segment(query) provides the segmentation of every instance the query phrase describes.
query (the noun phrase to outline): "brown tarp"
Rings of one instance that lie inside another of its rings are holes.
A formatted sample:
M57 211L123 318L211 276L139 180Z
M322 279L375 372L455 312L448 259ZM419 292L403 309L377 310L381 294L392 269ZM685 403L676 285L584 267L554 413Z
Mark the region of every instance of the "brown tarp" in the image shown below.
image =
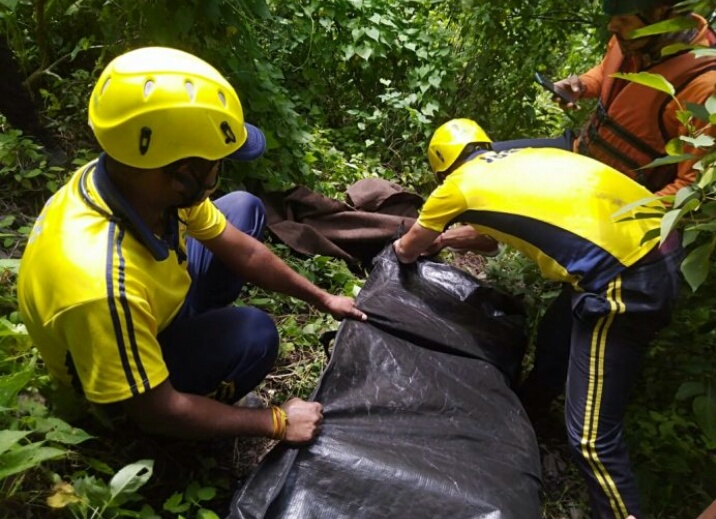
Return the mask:
M361 263L366 264L393 238L401 224L407 229L414 223L424 199L416 194L407 192L397 184L378 178L367 178L359 181L349 187L346 193L347 203L326 197L301 185L288 191L269 193L261 197L267 209L267 226L271 232L294 251L308 255L319 254L343 259L351 264Z

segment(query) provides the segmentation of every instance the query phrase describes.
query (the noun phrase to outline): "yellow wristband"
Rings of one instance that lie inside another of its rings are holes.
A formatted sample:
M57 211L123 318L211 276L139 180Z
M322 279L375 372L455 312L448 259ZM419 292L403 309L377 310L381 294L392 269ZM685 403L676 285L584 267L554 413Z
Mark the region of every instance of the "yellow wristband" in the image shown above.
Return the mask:
M272 438L278 440L283 440L285 439L288 422L287 414L283 409L277 406L272 406L273 433Z

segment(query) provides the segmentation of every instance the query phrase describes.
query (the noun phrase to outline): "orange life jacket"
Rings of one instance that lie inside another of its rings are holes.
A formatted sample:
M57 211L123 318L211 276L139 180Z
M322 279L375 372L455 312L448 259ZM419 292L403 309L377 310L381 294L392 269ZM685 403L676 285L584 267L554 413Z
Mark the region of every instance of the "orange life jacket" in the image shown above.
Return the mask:
M666 121L663 116L666 106L673 100L669 95L648 87L629 82L620 89L615 89L615 82L626 80L611 78L611 74L618 72L624 59L618 45L613 45L603 61L604 77L597 108L583 128L575 145L575 151L583 155L590 156L619 170L654 192L674 181L677 171L677 164L671 164L640 170L639 168L666 154L665 146L668 141L678 136L679 121ZM665 58L644 71L661 75L675 87L676 95L693 80L705 72L716 69L716 58L710 57L696 58L689 50ZM700 103L705 100L687 100Z

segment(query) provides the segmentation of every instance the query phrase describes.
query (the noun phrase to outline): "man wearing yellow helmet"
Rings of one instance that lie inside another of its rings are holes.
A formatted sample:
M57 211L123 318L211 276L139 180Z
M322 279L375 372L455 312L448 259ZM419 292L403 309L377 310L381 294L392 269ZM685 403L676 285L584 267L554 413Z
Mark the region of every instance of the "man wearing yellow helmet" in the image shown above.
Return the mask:
M629 176L659 196L674 195L680 188L692 183L698 173L692 168L697 159L646 169L642 167L665 155L666 144L671 140L687 133L678 113L689 104L704 104L713 93L716 80L716 57L696 57L692 52L682 51L662 56L662 50L669 46L688 45L709 47L716 44L716 36L704 18L694 13L682 12L675 0L603 0L604 12L610 17L607 28L613 34L604 57L600 63L579 76L571 76L555 83L555 88L573 98L572 102L560 102L564 108L571 109L579 99L598 99L597 107L576 137L570 129L562 136L552 139L524 139L493 143L496 151L520 147L555 147L569 150L597 159ZM643 85L612 77L614 73L636 73L643 71L661 75L675 87L678 102L666 94ZM633 31L670 19L685 28L679 31L633 38ZM702 130L709 122L694 120L695 130ZM703 151L685 145L685 152L701 155Z
M548 403L566 388L565 413L569 444L586 479L595 517L625 519L631 514L640 517L639 499L625 444L623 421L628 391L637 374L641 355L657 330L667 324L680 287L679 267L683 254L677 234L672 234L659 248L659 238L648 232L659 228L663 205L652 201L646 209L629 208L630 204L651 197L648 190L619 172L595 160L563 150L548 148L525 148L497 152L489 150L489 140L473 121L458 118L437 129L427 149L432 168L444 182L429 196L415 225L393 245L400 262L414 262L422 254L455 244L441 232L454 222L467 223L461 236L461 246L484 248L484 234L512 246L536 262L543 277L563 283L563 290L545 314L537 336L534 369L518 390L526 408L536 399ZM465 144L465 135L475 135L479 142Z
M208 197L216 189L222 159L252 160L264 152L265 140L259 129L244 122L241 105L235 90L217 70L197 57L174 49L153 47L134 50L116 58L104 69L89 98L89 123L105 153L79 170L46 204L33 229L21 263L17 294L23 319L51 374L62 384L75 386L94 404L121 404L127 415L145 431L187 438L202 438L259 435L294 442L312 441L321 426L321 404L295 399L267 410L230 406L260 382L273 365L278 351L278 332L270 316L255 308L230 306L246 281L300 298L339 318L366 319L350 298L328 294L292 270L259 241L265 224L264 207L256 197L244 192L232 192L213 203Z

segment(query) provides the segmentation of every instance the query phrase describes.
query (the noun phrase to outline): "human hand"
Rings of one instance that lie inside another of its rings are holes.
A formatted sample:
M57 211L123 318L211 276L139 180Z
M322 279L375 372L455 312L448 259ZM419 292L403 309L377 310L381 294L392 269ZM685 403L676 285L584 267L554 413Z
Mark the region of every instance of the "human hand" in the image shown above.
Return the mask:
M317 402L308 402L298 398L292 398L279 407L284 410L287 416L287 426L284 441L297 444L310 442L314 440L320 432L322 421L323 423L323 406Z
M349 297L326 294L325 300L323 303L323 310L329 313L337 319L349 318L361 321L367 320L367 315L357 308L356 304L354 299Z
M554 86L557 90L564 93L574 101L566 102L557 97L553 98L553 100L558 102L562 108L569 109L579 108L576 102L582 97L586 89L586 88L578 76L574 75L570 75L570 76L555 83Z
M436 252L445 247L449 247L456 250L470 250L476 253L488 256L495 256L499 251L498 242L493 238L487 235L480 233L471 226L467 225L461 226L449 229L441 234L435 241L429 250L436 248Z

